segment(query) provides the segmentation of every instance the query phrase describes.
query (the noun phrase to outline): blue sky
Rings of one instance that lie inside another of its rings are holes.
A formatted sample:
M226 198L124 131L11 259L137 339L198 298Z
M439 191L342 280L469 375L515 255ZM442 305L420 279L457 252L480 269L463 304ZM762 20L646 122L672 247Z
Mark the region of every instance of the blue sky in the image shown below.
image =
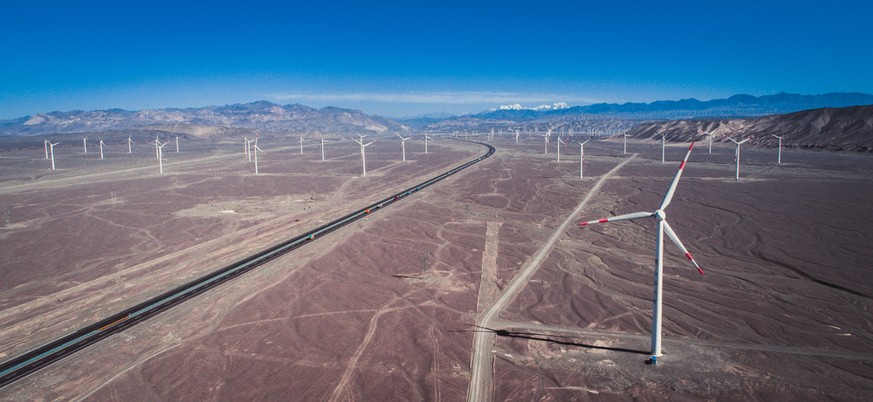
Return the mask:
M489 2L437 1L359 2L212 1L195 4L155 1L74 1L8 0L0 4L0 119L58 110L119 108L130 109L216 105L264 100L315 106L335 105L393 117L443 111L455 113L476 112L502 104L519 103L532 106L559 101L576 104L689 98L712 99L743 93L762 95L781 91L808 94L842 91L873 92L873 1L591 1Z

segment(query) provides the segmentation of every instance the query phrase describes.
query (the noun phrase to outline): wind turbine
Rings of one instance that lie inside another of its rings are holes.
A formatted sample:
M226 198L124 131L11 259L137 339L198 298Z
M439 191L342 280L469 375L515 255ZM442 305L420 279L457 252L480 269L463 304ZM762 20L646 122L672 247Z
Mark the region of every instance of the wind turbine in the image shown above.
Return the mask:
M551 130L549 130L546 135L542 135L544 139L544 154L548 154L548 148L549 138L551 134Z
M302 156L303 152L303 139L301 135L299 138L300 149L300 153Z
M177 135L175 138L175 143L176 153L179 153L179 138Z
M651 362L656 364L657 358L661 356L662 314L663 261L664 253L663 238L664 232L673 241L703 276L703 271L685 247L667 222L664 211L671 201L680 178L694 145L692 142L658 209L653 212L639 212L627 214L580 223L579 226L586 226L595 223L601 223L648 218L655 218L657 222L656 243L656 259L655 270L651 349Z
M515 130L515 140L516 146L519 142L519 137L520 133L519 130Z
M257 144L255 144L252 150L254 154L255 175L259 175L258 164L258 151L262 152L262 153L266 154L266 152L259 148Z
M323 163L325 160L325 152L324 148L325 142L324 138L320 134L321 148L321 159Z
M160 136L156 135L155 144L156 155L156 159L160 159L161 155L160 154L160 149L158 145L160 141L159 142L159 137Z
M105 144L104 143L102 139L99 142L100 155L100 159L103 160L104 160L104 155L103 148Z
M735 143L736 145L735 157L736 165L736 175L735 177L738 182L739 180L740 158L740 145L748 141L749 141L749 137L739 142L731 138L724 135L727 139Z
M424 134L425 144L425 154L428 154L428 141L430 138L427 134L427 133Z
M630 136L626 133L623 134L624 138L624 141L623 154L627 154L626 150L627 148L627 137Z
M87 137L84 137L83 140L83 144L84 154L87 154Z
M781 164L781 145L783 136L777 136L772 134L770 135L778 139L778 149L777 164Z
M156 139L155 142L156 148L158 152L159 170L159 174L163 175L162 160L162 148L168 143L163 143L162 145L158 139Z
M53 172L55 169L55 164L53 151L53 147L61 143L61 140L57 143L51 143L50 141L46 141L46 143L49 147L50 149L51 169Z
M585 144L590 141L590 137L589 139L583 142L573 141L576 143L580 145L580 179L583 178L583 172L584 152L584 144Z
M365 144L360 140L353 140L356 142L360 145L361 149L362 164L363 168L362 173L362 177L366 177L366 167L365 148L368 146L374 143L376 141L372 141L366 144Z
M710 132L709 132L705 134L708 136L709 136L709 149L708 154L712 155L712 138L714 134Z
M560 144L565 144L562 140L560 135L557 139L557 162L560 162Z
M132 145L133 141L132 140L131 135L129 135L128 142L128 146L129 154L133 153L132 152Z
M405 138L400 135L401 134L396 134L401 140L402 156L402 160L405 161L406 161L405 152L405 142L413 137L409 137Z
M45 158L47 161L49 158L49 148L48 143L49 145L49 141L45 140L44 140Z
M662 134L662 140L661 138L662 146L662 152L661 163L664 164L665 162L665 134Z

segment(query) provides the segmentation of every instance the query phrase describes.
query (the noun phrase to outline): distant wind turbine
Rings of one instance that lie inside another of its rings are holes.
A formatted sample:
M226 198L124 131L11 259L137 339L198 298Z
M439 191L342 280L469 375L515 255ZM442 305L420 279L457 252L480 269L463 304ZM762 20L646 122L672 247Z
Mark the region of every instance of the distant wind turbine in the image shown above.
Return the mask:
M87 154L87 137L84 137L83 140L83 153L86 154Z
M362 162L362 177L366 177L366 165L365 148L370 145L374 143L374 141L372 141L366 144L364 144L362 140L355 140L360 146Z
M300 149L300 153L302 156L303 152L303 138L301 135L299 138Z
M405 142L413 137L409 137L405 138L398 134L396 135L401 139L402 156L402 160L405 161L406 161L405 150Z
M584 145L588 142L590 141L590 137L589 139L583 142L573 141L576 143L580 145L580 179L584 177L583 173L584 153Z
M431 139L427 134L427 133L424 134L425 146L425 154L428 154L428 140Z
M565 144L562 140L560 135L557 139L557 162L560 162L560 154L561 144Z
M258 150L262 153L266 154L266 152L259 148L259 147L256 143L252 150L254 154L255 175L259 175L258 164Z
M735 158L736 164L736 173L735 177L737 181L739 181L740 161L740 146L745 142L749 141L749 138L739 141L737 141L725 135L723 136L736 144Z
M162 160L162 148L168 143L163 143L162 145L158 139L156 139L155 142L156 148L158 152L159 170L159 174L163 175Z
M321 159L323 163L325 160L325 148L324 150L325 145L325 141L323 137L323 136L320 135L321 149Z
M661 163L664 164L665 162L665 134L662 134L661 143L662 147Z
M103 140L101 139L99 142L100 155L100 159L103 160L104 160L104 154L103 150L104 146L105 145Z
M128 142L128 146L129 154L133 153L132 152L132 145L133 143L131 135L129 135Z
M781 145L783 136L778 136L771 134L774 137L778 139L778 149L777 160L777 164L781 164Z
M51 166L51 170L54 171L55 169L55 163L53 151L53 147L61 143L61 141L60 141L56 143L52 143L49 141L46 142L50 149L49 152L50 152Z
M49 141L45 140L44 140L45 158L47 161L49 158L49 148L48 143L49 145Z
M638 212L579 223L583 227L591 224L647 218L655 218L657 223L656 242L656 262L655 266L654 291L651 348L651 363L657 363L657 358L662 355L661 347L662 327L662 303L663 269L664 247L663 243L664 232L673 241L691 262L702 276L703 271L682 243L667 221L664 211L670 203L694 145L692 142L666 194L657 210L653 212Z

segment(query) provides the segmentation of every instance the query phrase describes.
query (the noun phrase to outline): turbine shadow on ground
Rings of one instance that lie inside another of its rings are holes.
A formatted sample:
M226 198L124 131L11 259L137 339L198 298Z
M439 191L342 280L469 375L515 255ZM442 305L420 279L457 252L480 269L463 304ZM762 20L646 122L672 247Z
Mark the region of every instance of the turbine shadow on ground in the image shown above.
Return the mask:
M617 347L601 346L576 342L564 340L554 339L555 338L566 338L566 337L530 332L519 332L504 330L495 330L487 327L475 326L477 328L470 332L485 331L492 332L501 337L524 339L553 343L566 346L575 346L590 349L610 351L635 354L648 355L650 351L632 349Z

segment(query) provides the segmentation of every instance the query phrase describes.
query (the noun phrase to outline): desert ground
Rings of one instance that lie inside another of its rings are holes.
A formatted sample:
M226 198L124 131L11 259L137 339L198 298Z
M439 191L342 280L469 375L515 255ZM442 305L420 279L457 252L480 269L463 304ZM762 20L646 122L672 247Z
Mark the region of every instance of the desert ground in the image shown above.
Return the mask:
M776 166L776 149L742 148L741 181L734 181L733 146L716 143L710 156L705 142L696 146L667 214L671 224L707 274L700 276L672 243L665 244L664 356L658 366L646 365L650 337L654 224L648 221L618 222L579 228L575 222L657 208L688 144L668 144L666 164L660 164L660 144L632 141L625 156L619 140L593 141L586 145L585 179L579 179L578 146L563 147L561 163L556 162L554 143L545 156L541 138L497 139L496 155L399 203L1 389L0 398L11 400L464 400L475 389L481 399L508 400L746 400L750 399L867 400L873 391L873 329L869 312L873 295L870 201L873 197L873 156L865 154L783 150L783 165ZM262 142L261 176L254 176L239 144L192 144L177 155L166 147L165 175L158 176L153 150L142 144L135 159L118 147L104 162L70 144L56 171L49 174L41 146L9 149L0 154L2 217L0 283L0 361L199 275L484 153L484 146L439 140L425 156L422 143L407 144L407 163L400 162L399 140L385 138L367 149L368 176L361 179L357 144L339 141L325 163L313 142L299 155L295 138ZM485 377L470 374L478 355ZM494 319L482 327L483 312L494 310ZM473 341L482 334L492 337L482 347Z

